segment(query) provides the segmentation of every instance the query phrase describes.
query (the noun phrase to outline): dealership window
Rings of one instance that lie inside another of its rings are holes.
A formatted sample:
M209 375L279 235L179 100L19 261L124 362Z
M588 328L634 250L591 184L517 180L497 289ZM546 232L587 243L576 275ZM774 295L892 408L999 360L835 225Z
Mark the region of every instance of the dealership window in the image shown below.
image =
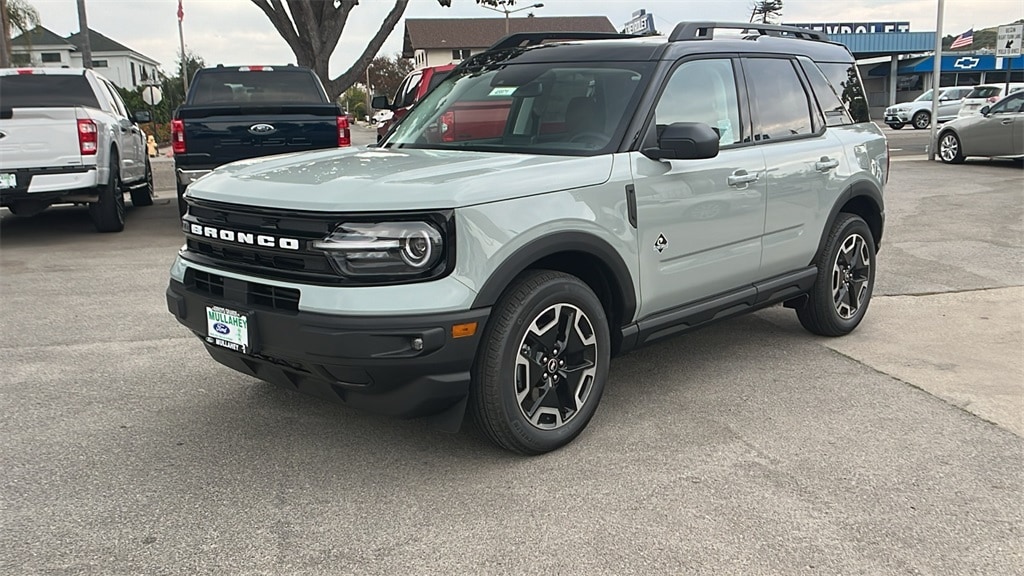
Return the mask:
M993 84L1003 83L1007 82L1007 72L1003 71L986 72L984 83ZM1014 71L1010 73L1010 82L1020 82L1024 81L1024 71Z
M452 52L452 59L456 61L468 59L471 55L471 49L453 49Z
M981 83L981 73L958 73L955 86L974 86Z
M41 61L44 63L59 63L62 61L60 53L41 53Z

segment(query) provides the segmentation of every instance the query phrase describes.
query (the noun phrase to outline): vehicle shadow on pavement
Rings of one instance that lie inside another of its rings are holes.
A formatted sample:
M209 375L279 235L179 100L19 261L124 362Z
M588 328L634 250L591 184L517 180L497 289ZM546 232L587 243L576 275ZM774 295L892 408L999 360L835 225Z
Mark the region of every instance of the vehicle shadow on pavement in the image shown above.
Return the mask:
M21 245L60 245L76 243L86 240L106 241L127 236L146 236L180 231L180 223L176 208L169 199L157 197L152 206L136 208L128 200L126 207L125 230L119 233L109 234L98 233L91 221L87 207L68 205L50 207L37 215L26 217L16 216L5 209L0 210L0 240L6 248Z

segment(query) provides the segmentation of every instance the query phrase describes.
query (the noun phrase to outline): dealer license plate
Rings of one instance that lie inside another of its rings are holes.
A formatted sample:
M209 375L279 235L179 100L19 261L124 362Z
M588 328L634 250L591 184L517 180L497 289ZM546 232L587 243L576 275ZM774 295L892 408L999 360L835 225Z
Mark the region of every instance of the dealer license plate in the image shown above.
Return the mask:
M17 181L16 174L12 173L0 173L0 189L15 188L17 185Z
M248 324L249 320L246 314L225 308L206 306L208 331L207 342L242 353L248 353L250 349Z

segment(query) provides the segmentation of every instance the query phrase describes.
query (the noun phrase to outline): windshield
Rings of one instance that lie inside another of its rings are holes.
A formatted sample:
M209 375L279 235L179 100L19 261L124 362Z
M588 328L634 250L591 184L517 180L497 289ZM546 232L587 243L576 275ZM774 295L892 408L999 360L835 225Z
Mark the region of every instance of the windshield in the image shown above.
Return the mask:
M967 98L988 98L1001 95L1000 94L1003 88L994 86L978 86L971 91L967 96Z
M917 97L914 101L931 101L932 99L932 90L929 90Z
M458 68L412 110L381 145L386 148L404 147L578 155L590 155L603 152L619 141L629 117L622 112L634 109L643 84L653 69L653 64L618 62L536 63L474 66L471 60L465 68Z

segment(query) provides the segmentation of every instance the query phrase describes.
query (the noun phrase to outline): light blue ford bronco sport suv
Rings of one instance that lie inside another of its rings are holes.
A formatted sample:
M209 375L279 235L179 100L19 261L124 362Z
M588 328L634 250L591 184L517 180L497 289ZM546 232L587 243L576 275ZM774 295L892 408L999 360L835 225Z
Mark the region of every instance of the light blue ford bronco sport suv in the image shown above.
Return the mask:
M494 444L523 454L543 454L574 440L593 416L608 380L610 358L638 346L732 316L779 303L795 310L802 325L815 334L837 336L851 332L863 319L871 297L884 221L883 188L888 172L887 140L868 119L866 99L850 52L817 32L768 24L680 23L668 38L576 33L514 34L457 67L374 147L312 152L237 162L219 169L188 187L183 228L187 240L172 267L167 299L170 312L200 338L213 359L247 375L372 411L402 417L431 416L442 429L457 431L467 411Z

